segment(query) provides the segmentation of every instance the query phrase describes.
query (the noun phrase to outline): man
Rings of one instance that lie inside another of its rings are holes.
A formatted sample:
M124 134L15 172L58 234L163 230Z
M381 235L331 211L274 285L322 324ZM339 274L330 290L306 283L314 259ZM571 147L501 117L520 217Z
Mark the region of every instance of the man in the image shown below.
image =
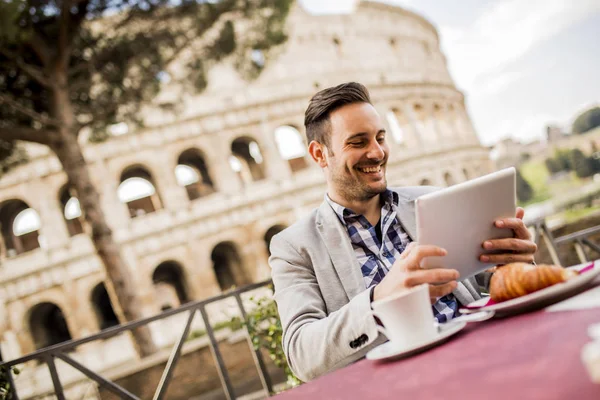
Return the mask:
M327 183L327 193L320 207L272 239L270 260L277 304L283 328L283 347L292 371L302 380L307 381L361 358L373 347L384 342L386 338L378 334L376 322L371 313L371 302L423 283L428 282L434 315L442 323L454 317L460 304L466 304L480 298L479 286L473 278L457 282L459 271L448 269L421 269L418 262L425 257L446 255L445 249L413 243L415 231L414 198L435 189L424 187L388 188L385 174L389 152L385 129L381 119L371 103L367 88L357 83L347 83L318 92L311 100L304 116L310 156L324 171ZM501 264L517 261L532 262L536 247L522 221L523 209L518 209L516 217L497 221L496 226L514 230L514 238L485 241L484 248L500 250L497 255L481 256L481 260Z

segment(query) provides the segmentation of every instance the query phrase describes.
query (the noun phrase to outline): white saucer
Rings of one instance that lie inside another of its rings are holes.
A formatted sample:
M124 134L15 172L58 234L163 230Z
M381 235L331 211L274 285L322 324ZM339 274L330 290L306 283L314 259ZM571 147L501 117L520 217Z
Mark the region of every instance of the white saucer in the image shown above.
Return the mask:
M440 331L436 337L421 343L407 347L400 347L396 344L390 341L387 342L373 349L366 354L366 358L370 360L394 360L411 356L426 350L444 342L452 336L460 331L466 326L466 322L455 322L457 323L448 322L450 323L438 325Z

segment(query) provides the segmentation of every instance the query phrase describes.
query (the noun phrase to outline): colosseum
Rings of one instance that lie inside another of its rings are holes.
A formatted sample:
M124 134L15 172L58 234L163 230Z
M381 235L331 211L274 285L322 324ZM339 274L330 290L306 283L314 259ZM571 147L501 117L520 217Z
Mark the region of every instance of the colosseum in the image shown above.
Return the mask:
M156 111L148 114L146 129L134 130L120 124L114 127L108 141L84 144L84 152L101 197L101 203L135 281L146 317L191 300L212 297L231 287L269 279L268 244L272 236L323 201L324 177L318 166L308 157L302 119L309 99L317 90L347 81L358 81L369 87L375 107L389 126L391 154L387 172L390 185L450 185L491 171L488 152L479 142L465 107L464 95L453 85L434 25L420 16L398 7L362 0L352 14L316 16L295 6L288 19L289 40L274 59L269 61L260 77L248 84L226 63L211 69L208 89L200 95L181 98L184 111L176 117ZM0 220L2 239L0 258L0 316L1 354L5 361L65 340L81 338L118 323L103 283L105 273L84 226L76 197L72 196L58 160L42 146L28 146L30 161L3 176L0 182ZM101 371L117 368L135 357L129 337L121 336L80 347L77 355ZM52 388L43 366L27 364L17 382L22 398L36 398ZM162 347L176 340L167 324L153 326L154 340Z

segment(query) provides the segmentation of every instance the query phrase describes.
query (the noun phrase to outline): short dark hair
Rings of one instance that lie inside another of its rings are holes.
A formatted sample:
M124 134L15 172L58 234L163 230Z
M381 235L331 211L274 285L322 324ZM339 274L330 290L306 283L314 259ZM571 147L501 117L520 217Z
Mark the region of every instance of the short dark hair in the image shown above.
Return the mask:
M365 86L356 82L349 82L321 90L312 97L305 113L305 120L304 122L308 143L314 140L329 147L331 130L330 119L330 114L337 109L345 105L356 103L371 103L369 92Z

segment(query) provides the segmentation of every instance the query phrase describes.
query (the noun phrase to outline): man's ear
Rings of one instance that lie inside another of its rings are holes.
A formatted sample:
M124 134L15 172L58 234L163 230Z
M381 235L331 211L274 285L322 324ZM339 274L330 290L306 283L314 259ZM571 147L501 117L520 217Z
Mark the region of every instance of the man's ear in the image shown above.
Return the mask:
M309 153L315 162L322 168L328 167L327 166L326 154L327 150L326 147L322 144L314 140L309 143L308 149Z

